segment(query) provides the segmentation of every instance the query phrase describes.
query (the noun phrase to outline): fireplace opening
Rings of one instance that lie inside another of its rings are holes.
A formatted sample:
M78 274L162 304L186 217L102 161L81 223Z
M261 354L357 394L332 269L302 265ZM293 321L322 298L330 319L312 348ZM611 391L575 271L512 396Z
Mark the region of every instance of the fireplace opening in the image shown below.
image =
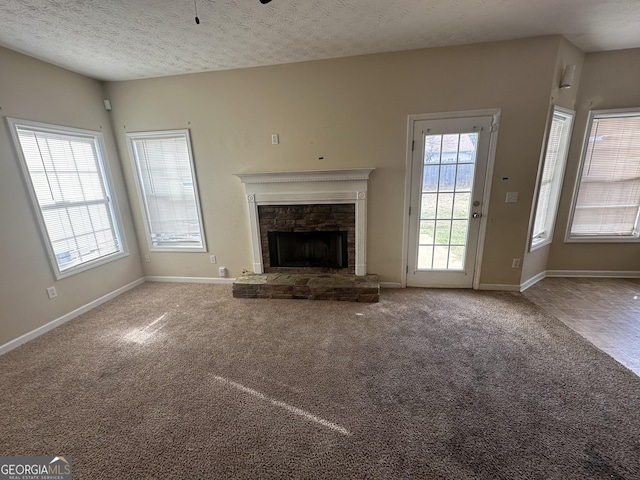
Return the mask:
M346 231L285 232L281 231L270 231L268 235L269 250L271 267L299 267L348 268L348 236Z

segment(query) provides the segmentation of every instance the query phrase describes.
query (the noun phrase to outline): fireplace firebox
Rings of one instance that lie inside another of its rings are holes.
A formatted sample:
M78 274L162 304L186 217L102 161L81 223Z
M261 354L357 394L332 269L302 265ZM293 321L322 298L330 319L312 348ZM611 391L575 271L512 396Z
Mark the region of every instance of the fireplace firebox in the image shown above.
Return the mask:
M348 235L346 231L287 232L280 231L270 231L268 235L268 241L271 267L303 267L340 269L348 267Z

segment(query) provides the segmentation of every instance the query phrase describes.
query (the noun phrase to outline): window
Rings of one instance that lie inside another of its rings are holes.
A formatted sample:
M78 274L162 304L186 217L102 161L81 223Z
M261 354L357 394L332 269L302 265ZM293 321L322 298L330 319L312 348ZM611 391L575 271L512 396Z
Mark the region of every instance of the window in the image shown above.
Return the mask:
M569 224L568 241L638 241L638 216L640 212L640 109L620 110L594 111L590 113L588 130L586 134L571 220Z
M24 173L55 275L59 279L121 257L127 254L124 239L120 232L115 200L110 193L109 178L101 133L13 119L8 119Z
M145 224L150 250L161 251L206 251L199 201L188 130L133 133L127 135L131 154L135 162L137 187L144 210Z
M551 243L560 195L568 151L574 115L573 111L555 106L553 110L550 129L547 140L545 153L542 159L541 171L538 178L537 195L530 246L532 250Z

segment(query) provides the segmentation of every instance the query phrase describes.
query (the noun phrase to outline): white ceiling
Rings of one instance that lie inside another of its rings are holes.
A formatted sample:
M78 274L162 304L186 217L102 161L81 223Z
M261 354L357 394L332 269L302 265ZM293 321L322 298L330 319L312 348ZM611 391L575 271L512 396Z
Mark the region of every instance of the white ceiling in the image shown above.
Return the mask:
M275 0L264 6L257 0L195 0L201 24L194 23L194 0L2 0L0 7L0 45L102 80L121 80L236 68L439 46L464 44L561 33L586 52L640 47L640 0L303 0Z

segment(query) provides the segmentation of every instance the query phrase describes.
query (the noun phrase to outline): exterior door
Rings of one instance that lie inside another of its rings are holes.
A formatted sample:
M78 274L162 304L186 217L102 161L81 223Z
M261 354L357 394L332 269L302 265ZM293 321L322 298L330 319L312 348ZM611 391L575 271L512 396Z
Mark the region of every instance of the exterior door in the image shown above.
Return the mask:
M444 118L413 121L410 193L410 206L408 232L407 286L472 288L473 284L483 207L483 198L491 140L493 117L490 115L464 118Z

